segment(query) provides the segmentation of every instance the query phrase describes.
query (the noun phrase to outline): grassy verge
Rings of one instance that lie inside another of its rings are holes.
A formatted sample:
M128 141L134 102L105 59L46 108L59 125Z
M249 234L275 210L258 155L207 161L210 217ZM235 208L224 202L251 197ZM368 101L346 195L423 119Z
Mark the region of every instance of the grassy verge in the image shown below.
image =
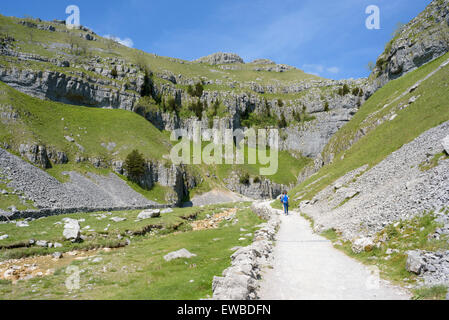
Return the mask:
M49 254L56 251L69 251L75 249L86 249L105 246L110 242L112 246L116 246L118 236L125 237L147 233L162 234L188 228L186 221L193 219L202 219L208 214L214 213L223 208L235 207L236 205L228 204L230 205L219 205L209 206L202 208L175 208L172 213L163 214L158 218L136 221L137 217L141 210L126 211L109 214L103 212L91 213L84 213L61 215L48 217L29 222L29 227L20 228L13 224L0 224L0 234L9 234L8 238L0 242L0 247L4 247L0 251L0 260L5 259L36 255L42 255ZM65 224L61 221L65 218L69 218L79 220L83 235L88 239L82 243L72 243L64 240L62 235ZM59 242L63 244L63 248L54 248L26 247L30 239L39 240L45 240L52 243ZM115 222L110 219L114 217L127 219L121 222ZM18 247L14 249L6 249L10 247Z
M242 235L241 228L246 228L245 233L254 232L262 221L248 209L243 208L237 213L238 223L223 222L218 229L175 233L163 235L145 236L133 238L131 246L109 252L100 252L101 262L97 264L91 260L75 261L70 266L76 266L81 270L80 281L80 289L68 292L64 285L68 276L65 267L57 270L54 275L25 281L20 281L14 285L8 282L0 282L0 296L4 299L158 299L184 299L195 300L212 295L211 284L214 275L220 275L223 270L230 265L231 248L238 245L243 246L250 244L250 239L243 241L238 240ZM180 259L167 262L162 257L170 252L184 248L198 255L190 259Z

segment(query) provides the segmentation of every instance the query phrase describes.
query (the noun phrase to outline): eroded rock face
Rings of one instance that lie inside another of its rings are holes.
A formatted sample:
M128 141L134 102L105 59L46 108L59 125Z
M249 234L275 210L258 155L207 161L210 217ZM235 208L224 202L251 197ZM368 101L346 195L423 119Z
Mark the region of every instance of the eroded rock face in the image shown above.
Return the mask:
M391 80L396 79L408 72L415 69L449 51L449 0L433 0L425 10L403 27L401 32L392 42L387 45L386 50L379 58L373 73L378 75L372 86L372 92L384 85Z
M281 194L281 193L289 188L288 186L277 184L268 180L270 179L260 178L258 181L253 178L249 178L248 183L241 183L239 174L235 172L229 178L224 180L226 187L230 190L248 197L254 199L274 199Z
M200 63L204 63L214 65L225 64L240 63L244 63L243 59L239 56L236 54L232 53L228 53L218 52L205 57L200 58L194 61L195 62Z
M51 71L35 71L31 70L14 68L10 69L5 67L0 67L0 80L6 83L12 87L27 94L44 99L45 98L64 103L109 108L118 108L128 110L132 110L139 96L119 88L114 90L109 87L115 83L111 81L104 82L99 79L89 79L90 81L81 77L69 76L63 73Z
M41 145L31 145L23 144L19 146L19 152L21 156L27 159L31 162L39 166L44 169L52 167L51 166L50 161L49 161L47 153L46 147Z

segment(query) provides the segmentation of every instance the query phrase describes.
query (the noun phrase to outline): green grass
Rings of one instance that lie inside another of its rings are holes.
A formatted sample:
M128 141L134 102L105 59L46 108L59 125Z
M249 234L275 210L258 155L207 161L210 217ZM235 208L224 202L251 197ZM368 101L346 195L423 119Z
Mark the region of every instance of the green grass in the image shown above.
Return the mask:
M80 61L89 59L93 55L104 57L118 57L130 63L136 63L148 66L155 74L156 81L165 81L157 75L170 72L176 75L181 74L185 77L199 80L204 77L212 81L219 80L224 84L234 80L247 83L257 80L261 84L273 84L279 82L286 84L307 80L318 80L323 78L304 73L302 70L294 69L280 73L276 72L256 71L252 70L258 65L250 64L235 65L236 70L224 70L219 66L214 66L190 62L183 60L159 56L116 44L110 45L111 41L96 35L97 41L77 40L80 45L87 48L86 54L73 57ZM62 54L66 55L70 53L68 48L48 49L52 44L68 44L65 26L52 23L30 21L37 24L51 24L56 27L57 32L44 31L19 25L18 22L25 19L0 16L1 32L12 36L16 39L14 46L19 46L21 51L40 55L46 57L53 58ZM73 33L86 33L76 29ZM234 89L226 85L228 91L234 91Z
M115 159L124 159L133 149L137 149L148 159L161 159L163 155L169 153L170 144L164 136L150 123L135 113L123 110L109 110L68 105L49 101L45 101L28 96L13 89L0 82L0 105L11 105L19 115L20 120L0 126L0 140L8 143L18 149L18 145L25 142L37 142L67 153L72 162L75 155L83 155L101 158L106 160ZM100 144L116 143L116 147L111 152ZM75 143L68 142L64 136L70 136L75 139ZM80 144L83 148L83 152L74 143Z
M34 209L35 208L31 202L27 200L25 201L21 201L21 200L17 194L12 194L12 189L8 188L6 184L2 183L0 183L0 191L4 190L8 191L8 195L0 194L0 209L8 211L8 207L15 206L17 210L21 210Z
M448 287L443 285L438 285L440 286L426 287L420 288L414 290L414 294L413 299L416 300L445 300L446 295L448 292Z
M72 262L71 266L78 266L82 271L80 279L81 289L69 293L64 285L67 276L65 267L56 271L54 275L25 281L20 281L14 285L8 282L0 282L0 294L3 299L71 299L105 299L170 300L182 299L195 300L212 295L211 287L213 276L220 276L222 271L230 265L231 248L238 245L243 246L250 244L251 238L244 241L237 240L243 235L239 228L245 228L249 232L254 232L262 221L250 210L242 208L237 215L238 223L234 224L223 222L218 229L190 232L173 233L165 235L145 236L134 238L130 246L107 253L101 253L102 261L96 264L88 260ZM169 252L185 248L198 256L191 259L180 259L167 262L162 258ZM32 292L33 287L36 292Z
M116 240L118 235L126 236L144 230L149 226L153 226L154 232L159 233L165 233L185 227L184 224L188 219L202 219L209 213L218 212L222 208L236 207L240 205L232 204L217 205L207 206L203 208L175 208L173 213L162 214L159 218L148 219L136 222L137 217L141 210L112 212L112 215L107 215L102 219L98 219L101 215L106 213L101 212L93 213L82 213L52 216L30 222L28 227L20 228L13 224L0 224L0 234L8 234L10 237L0 242L0 247L8 247L17 246L17 249L0 250L0 260L13 256L25 256L57 251L59 250L36 248L23 248L23 244L27 244L30 239L39 240L45 240L49 242L59 242L64 244L64 251L70 250L74 247L94 247L105 241ZM85 219L80 225L83 230L82 234L88 237L88 240L80 244L73 244L64 240L62 234L64 227L64 223L58 225L64 218L81 219ZM109 219L113 217L127 218L121 222L114 222ZM83 229L88 226L91 228Z
M449 158L444 152L443 152L433 156L432 158L420 164L419 167L421 171L427 171L438 166L440 160L447 159Z
M424 132L449 120L449 109L446 104L449 99L448 83L449 67L445 67L423 83L412 93L407 95L383 110L371 119L369 123L374 123L378 118L382 117L399 104L405 104L411 97L421 95L418 100L405 109L397 112L398 116L392 121L387 121L370 132L354 144L347 150L349 143L364 124L362 122L375 112L380 110L389 102L439 66L445 60L449 57L449 53L438 59L396 80L390 82L371 97L349 123L342 128L331 140L324 150L324 155L335 154L334 162L324 167L316 174L292 190L290 194L294 195L302 191L307 191L302 199L310 199L321 190L349 172L367 164L371 167L377 164L405 144L410 142ZM344 159L340 158L344 155Z

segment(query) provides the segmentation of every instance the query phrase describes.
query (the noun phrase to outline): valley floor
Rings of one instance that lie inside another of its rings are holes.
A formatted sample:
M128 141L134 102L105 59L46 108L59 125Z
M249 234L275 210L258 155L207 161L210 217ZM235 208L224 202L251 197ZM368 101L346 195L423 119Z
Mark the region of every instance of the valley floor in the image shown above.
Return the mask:
M266 269L261 286L259 294L262 300L307 300L311 299L336 300L397 300L410 299L411 295L403 289L392 285L376 276L375 270L356 261L333 247L332 242L314 233L309 225L308 221L303 218L296 212L291 212L289 216L281 215L281 227L278 234L274 251L274 261L272 269Z

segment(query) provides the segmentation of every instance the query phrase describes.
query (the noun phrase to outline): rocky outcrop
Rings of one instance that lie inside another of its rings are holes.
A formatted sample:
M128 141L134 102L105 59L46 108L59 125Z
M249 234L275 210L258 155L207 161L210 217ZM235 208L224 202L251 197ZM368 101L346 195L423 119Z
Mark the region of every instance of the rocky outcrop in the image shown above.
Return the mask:
M133 110L133 106L140 97L136 94L117 88L113 90L110 86L114 83L111 81L102 81L98 79L78 77L55 71L36 71L28 69L19 69L14 67L10 69L0 65L0 80L6 83L12 87L22 92L42 99L46 98L55 101L76 105L81 105L108 108L118 108L128 110Z
M244 63L243 59L239 56L237 54L231 53L227 53L219 52L198 59L193 62L200 63L204 63L212 65L228 64L237 63Z
M178 166L160 162L147 162L145 168L145 174L139 179L138 184L149 191L157 184L164 187L168 187L170 191L167 191L165 198L166 202L178 205L181 204L182 199L188 195L190 189L193 189L197 184L196 177L189 174L184 166ZM128 176L128 174L123 166L123 161L115 161L112 165L113 170L119 174Z
M232 191L253 199L274 199L278 196L284 191L289 189L289 187L284 185L278 184L272 182L268 179L264 178L256 178L250 177L248 183L240 183L240 176L238 172L233 172L230 177L224 180L226 187Z
M44 169L52 167L51 166L50 161L49 161L47 153L46 147L41 145L29 145L21 144L19 147L19 152L21 156L27 159L32 163L37 165Z
M254 300L258 298L257 294L258 286L257 280L261 278L261 269L265 266L269 265L273 246L273 241L278 228L280 224L279 218L275 212L269 208L269 202L263 203L254 203L251 208L255 213L264 219L268 219L268 222L262 225L260 229L254 234L254 242L249 246L237 250L231 257L232 263L230 267L223 271L222 277L214 277L212 286L213 294L213 300Z
M443 285L449 286L449 251L430 252L430 251L415 250L413 251L408 251L407 253L406 270L417 275L418 275L423 285L430 287L432 286Z
M415 69L428 62L444 54L449 51L449 0L433 0L425 10L398 31L396 36L387 46L384 53L378 58L376 67L373 71L375 78L370 91L373 92L384 85L391 80L396 79L408 72Z

